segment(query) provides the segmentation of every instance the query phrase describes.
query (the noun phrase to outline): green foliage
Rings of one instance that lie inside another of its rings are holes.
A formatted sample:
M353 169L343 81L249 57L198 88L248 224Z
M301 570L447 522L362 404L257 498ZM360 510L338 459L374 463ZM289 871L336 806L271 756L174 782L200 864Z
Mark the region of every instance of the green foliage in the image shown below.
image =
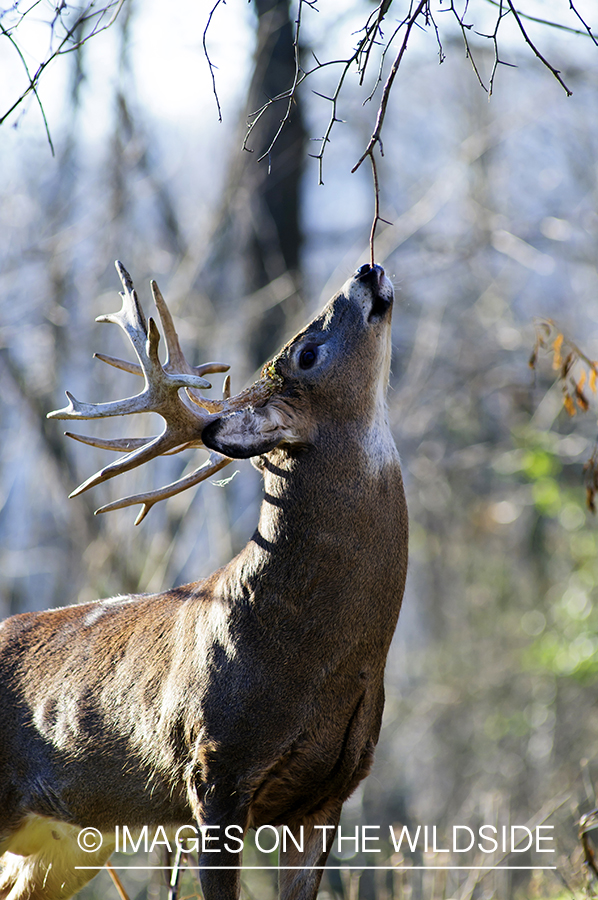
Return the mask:
M593 683L598 676L598 608L594 609L591 598L598 584L598 559L595 533L583 529L587 519L584 494L580 483L568 485L563 478L563 464L558 452L559 434L552 432L538 432L528 429L514 435L514 441L520 445L518 463L513 470L531 486L531 499L538 518L552 520L552 549L557 551L562 565L560 578L552 583L535 611L524 613L521 629L534 640L522 649L522 664L524 669L572 679L584 684Z

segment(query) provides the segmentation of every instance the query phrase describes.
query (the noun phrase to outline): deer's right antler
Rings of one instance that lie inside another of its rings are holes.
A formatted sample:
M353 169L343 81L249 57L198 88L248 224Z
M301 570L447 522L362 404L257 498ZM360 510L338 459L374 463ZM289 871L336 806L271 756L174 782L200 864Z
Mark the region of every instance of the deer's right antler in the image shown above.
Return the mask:
M122 264L117 261L116 266L123 286L122 307L119 312L98 317L96 321L116 323L125 331L133 346L139 362L134 363L95 353L97 358L115 367L144 377L145 385L141 393L125 399L106 403L87 403L76 400L67 390L68 404L65 408L48 413L48 418L65 419L91 419L149 412L160 413L166 424L161 434L150 438L101 439L67 432L68 436L87 444L105 449L125 452L124 456L105 467L82 483L70 496L76 496L92 487L161 455L179 452L189 447L202 447L201 434L204 427L214 416L264 402L272 393L276 386L275 378L266 375L248 389L230 398L230 377L226 377L223 400L205 398L199 391L212 386L203 376L211 373L226 372L229 367L225 364L213 362L194 367L185 359L172 318L156 282L151 282L152 293L164 331L167 350L167 361L162 365L158 355L160 336L157 325L151 317L147 323L130 276ZM230 462L228 457L211 451L208 460L191 474L157 490L129 496L101 507L96 514L138 504L143 506L134 524L139 524L156 502L174 495L206 479Z

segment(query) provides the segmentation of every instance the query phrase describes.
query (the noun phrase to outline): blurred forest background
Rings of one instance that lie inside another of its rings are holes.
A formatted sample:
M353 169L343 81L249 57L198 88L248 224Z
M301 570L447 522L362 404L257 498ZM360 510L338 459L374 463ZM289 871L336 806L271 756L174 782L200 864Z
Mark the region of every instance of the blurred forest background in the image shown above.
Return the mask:
M387 671L387 704L374 772L345 806L344 825L437 825L441 835L455 825L549 824L555 827L558 871L329 872L320 895L329 899L595 897L577 837L577 820L598 805L594 786L598 777L598 536L596 519L587 511L583 467L592 454L597 431L595 410L568 417L551 353L541 353L534 373L527 364L535 342L534 317L551 317L562 331L592 359L598 359L598 48L564 1L519 4L531 14L565 23L580 35L527 20L527 27L573 93L570 99L514 29L506 35L490 101L465 56L461 28L447 1L433 5L446 57L439 69L435 28L415 29L389 101L378 167L386 225L379 230L375 254L396 286L390 416L403 463L411 521L410 571L405 602ZM119 307L113 259L123 259L150 314L149 278L156 278L174 315L188 358L195 364L216 359L231 363L234 392L250 381L257 370L367 258L374 195L367 163L350 175L372 132L378 100L362 105L375 80L375 65L361 90L353 71L344 85L318 185L317 141L326 131L338 71L325 67L300 91L270 161L256 162L282 118L277 106L267 112L250 137L253 154L240 151L247 115L290 84L294 75L293 23L298 11L283 0L230 1L216 9L207 39L223 113L220 125L202 40L212 4L124 1L113 26L48 67L38 88L55 152L52 156L37 100L31 93L0 127L0 616L130 591L154 591L203 577L245 545L256 523L262 480L247 462L229 467L240 473L225 486L210 482L157 506L138 529L131 509L93 518L93 509L118 497L164 484L197 465L197 453L164 458L69 502L68 492L109 460L109 453L69 441L45 413L62 406L66 387L82 400L104 401L136 392L136 378L92 360L93 352L126 355L120 329L94 324L94 317ZM74 10L43 2L13 31L20 3L0 11L0 117L15 103L25 77L11 35L34 68ZM373 4L320 1L319 13L304 5L303 55L345 59ZM498 5L477 0L468 15L477 25L466 33L486 87L495 61L492 42L478 34ZM436 855L348 856L347 865L459 865L463 860ZM103 422L94 432L104 437L157 432L154 422ZM146 872L122 875L132 898L166 896ZM274 897L274 873L246 873L245 897ZM87 899L117 895L104 871L83 892ZM406 13L409 4L395 0L386 20L389 32ZM501 862L530 866L529 854ZM185 880L182 897L199 889Z

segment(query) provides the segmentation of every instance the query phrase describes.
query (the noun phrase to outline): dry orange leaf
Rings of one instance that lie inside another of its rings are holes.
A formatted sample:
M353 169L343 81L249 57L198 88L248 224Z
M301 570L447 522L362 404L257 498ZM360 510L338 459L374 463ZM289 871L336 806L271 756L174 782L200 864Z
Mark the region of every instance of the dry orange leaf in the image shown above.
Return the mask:
M568 414L572 417L576 415L576 410L575 405L572 399L569 394L565 394L563 401L566 410Z
M558 334L553 343L553 369L557 370L561 367L562 363L561 349L563 341L563 334Z

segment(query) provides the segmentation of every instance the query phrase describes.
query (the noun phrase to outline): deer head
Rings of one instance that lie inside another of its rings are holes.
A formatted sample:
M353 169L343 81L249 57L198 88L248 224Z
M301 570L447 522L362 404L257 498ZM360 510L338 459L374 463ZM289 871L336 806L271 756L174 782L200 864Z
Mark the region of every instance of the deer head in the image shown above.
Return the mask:
M124 498L96 510L101 513L138 503L143 505L135 524L139 524L155 503L210 477L234 458L259 457L277 447L298 450L309 447L321 429L368 428L384 421L386 388L390 366L390 314L394 291L381 266L363 265L314 320L263 367L259 381L231 399L229 378L221 402L203 396L199 390L212 386L202 376L228 370L227 364L209 363L192 368L183 355L170 313L155 281L150 286L166 337L167 359L163 366L158 359L159 331L152 317L147 324L130 276L120 261L115 264L123 285L121 312L99 317L97 321L118 323L124 330L136 351L138 363L131 363L101 354L95 356L110 365L144 377L145 387L139 395L120 401L96 404L79 402L68 392L69 406L47 414L50 419L87 419L126 415L151 411L159 413L166 422L163 432L154 438L105 440L66 432L69 437L105 449L123 451L127 454L80 484L71 497L160 455L202 446L211 451L208 460L191 475L156 491Z
M205 426L202 436L205 445L226 456L237 458L261 456L279 446L288 450L306 448L312 444L318 432L325 428L370 427L378 416L383 415L384 396L390 368L389 314L393 299L393 290L381 267L365 265L345 285L316 318L284 347L274 360L263 368L261 376L276 379L278 386L267 401L250 409L238 410L217 418Z

